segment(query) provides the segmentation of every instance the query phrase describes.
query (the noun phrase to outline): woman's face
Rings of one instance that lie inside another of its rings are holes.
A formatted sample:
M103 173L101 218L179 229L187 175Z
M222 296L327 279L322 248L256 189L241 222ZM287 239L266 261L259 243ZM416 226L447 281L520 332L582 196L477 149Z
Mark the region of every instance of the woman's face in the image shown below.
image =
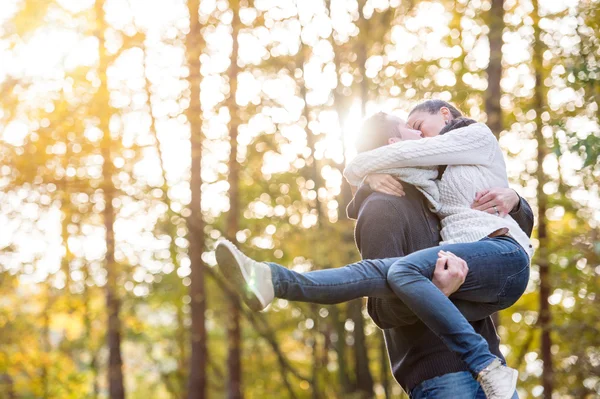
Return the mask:
M407 122L408 127L417 130L421 131L424 137L433 137L438 135L439 133L449 120L453 119L451 114L448 108L442 107L438 113L432 114L426 111L417 111L410 115Z
M410 140L416 140L421 139L424 137L420 130L413 129L409 128L404 120L399 119L398 125L398 129L401 137L393 137L388 140L388 144L392 144L399 141Z

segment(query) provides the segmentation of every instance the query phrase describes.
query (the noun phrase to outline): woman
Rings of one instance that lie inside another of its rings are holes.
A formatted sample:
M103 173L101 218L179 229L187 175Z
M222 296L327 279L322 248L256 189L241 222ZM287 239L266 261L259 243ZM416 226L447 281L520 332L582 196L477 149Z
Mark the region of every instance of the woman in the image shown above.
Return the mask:
M528 237L509 216L493 215L470 208L477 192L492 187L508 186L503 156L496 139L487 126L477 123L439 134L445 126L454 127L452 121L461 115L449 103L430 101L417 106L409 116L409 122L423 133L424 139L398 142L359 154L343 172L351 185L359 185L368 174L379 173L403 174L407 167L425 171L418 176L428 180L415 185L428 194L427 198L442 220L442 244L438 247L422 250L402 258L363 261L340 268L298 273L277 265L257 262L245 256L231 243L223 241L216 248L217 263L242 291L246 303L255 310L263 309L276 297L285 299L327 304L338 303L365 296L374 297L397 296L466 363L472 373L476 376L488 398L512 398L516 387L517 371L503 365L490 351L485 340L473 330L467 319L476 320L512 305L524 293L529 277L529 264L533 251ZM436 263L457 257L467 262L470 271L463 285L449 298L431 283ZM442 177L430 173L441 165L447 165Z

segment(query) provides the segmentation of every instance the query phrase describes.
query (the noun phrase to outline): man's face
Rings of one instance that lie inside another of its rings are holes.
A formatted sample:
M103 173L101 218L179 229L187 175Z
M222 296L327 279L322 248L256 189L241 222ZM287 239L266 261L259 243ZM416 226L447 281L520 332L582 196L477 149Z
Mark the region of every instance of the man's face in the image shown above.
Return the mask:
M407 124L404 120L399 120L398 128L400 133L401 137L396 140L393 140L396 138L390 139L394 142L401 140L417 140L423 138L423 133L422 135L421 131L409 128Z
M439 135L439 133L444 127L447 121L452 119L450 112L446 107L442 107L438 113L432 114L426 111L417 111L410 115L407 122L408 127L422 132L424 137L433 137Z

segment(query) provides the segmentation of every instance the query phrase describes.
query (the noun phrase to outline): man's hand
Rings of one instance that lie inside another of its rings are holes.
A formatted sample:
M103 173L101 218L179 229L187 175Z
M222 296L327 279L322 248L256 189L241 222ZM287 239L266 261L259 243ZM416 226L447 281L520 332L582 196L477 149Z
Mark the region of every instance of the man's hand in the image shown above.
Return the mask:
M514 190L509 188L492 188L494 189L480 191L476 195L475 200L471 208L477 210L483 211L498 216L503 217L510 213L520 202L520 198Z
M466 262L452 253L444 251L440 251L438 254L438 260L437 260L432 281L436 287L437 287L448 297L453 293L458 290L465 280L468 273L468 267Z
M366 177L365 182L369 185L372 190L383 193L387 194L401 197L405 195L402 185L399 181L390 175L386 174L371 174Z

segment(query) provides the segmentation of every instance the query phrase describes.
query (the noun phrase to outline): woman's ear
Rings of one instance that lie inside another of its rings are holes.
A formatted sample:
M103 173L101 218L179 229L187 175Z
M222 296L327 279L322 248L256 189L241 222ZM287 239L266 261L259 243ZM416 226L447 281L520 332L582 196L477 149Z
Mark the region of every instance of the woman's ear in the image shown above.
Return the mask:
M446 107L441 107L440 110L442 116L446 123L446 125L449 120L453 119L450 110Z

